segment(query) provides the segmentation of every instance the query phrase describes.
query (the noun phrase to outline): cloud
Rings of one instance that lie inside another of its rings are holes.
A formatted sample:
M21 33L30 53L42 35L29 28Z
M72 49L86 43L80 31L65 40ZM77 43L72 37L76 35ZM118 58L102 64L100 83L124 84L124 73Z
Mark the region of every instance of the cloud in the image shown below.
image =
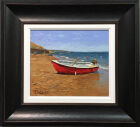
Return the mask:
M52 34L46 34L47 37L52 37Z
M96 38L101 37L97 34L94 34L95 39Z
M58 34L57 36L61 38L66 37L62 34Z
M75 37L75 38L72 39L74 40L80 40L80 38L79 37Z

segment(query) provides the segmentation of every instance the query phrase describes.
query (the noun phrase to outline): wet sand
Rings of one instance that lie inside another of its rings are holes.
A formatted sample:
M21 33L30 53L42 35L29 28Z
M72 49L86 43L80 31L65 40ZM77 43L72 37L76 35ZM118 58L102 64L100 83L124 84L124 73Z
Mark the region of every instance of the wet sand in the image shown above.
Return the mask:
M79 75L71 75L57 74L51 63L51 60L56 59L52 56L45 55L39 54L31 54L31 88L30 90L31 96L107 96L109 95L108 90L108 81L105 80L103 76L103 73L94 73Z

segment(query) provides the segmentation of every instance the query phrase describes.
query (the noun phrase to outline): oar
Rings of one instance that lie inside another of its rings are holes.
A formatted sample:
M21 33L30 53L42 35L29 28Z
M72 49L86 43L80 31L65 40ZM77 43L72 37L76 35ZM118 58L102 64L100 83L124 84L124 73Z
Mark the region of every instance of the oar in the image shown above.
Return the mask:
M78 60L78 56L73 62L71 65L72 67Z

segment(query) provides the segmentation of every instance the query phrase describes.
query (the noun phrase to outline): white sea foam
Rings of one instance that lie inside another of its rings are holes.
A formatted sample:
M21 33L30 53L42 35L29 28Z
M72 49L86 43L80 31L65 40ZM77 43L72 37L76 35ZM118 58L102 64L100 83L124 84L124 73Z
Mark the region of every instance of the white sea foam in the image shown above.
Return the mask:
M99 65L99 68L104 70L108 70L110 68L108 67Z

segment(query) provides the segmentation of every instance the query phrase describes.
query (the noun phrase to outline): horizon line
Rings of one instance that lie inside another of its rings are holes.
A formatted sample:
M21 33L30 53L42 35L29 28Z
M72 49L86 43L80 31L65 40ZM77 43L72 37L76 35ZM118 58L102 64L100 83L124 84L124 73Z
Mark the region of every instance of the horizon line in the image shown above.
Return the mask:
M75 51L63 50L51 49L46 49L49 50L53 50L60 51L73 52L110 52L108 51Z

